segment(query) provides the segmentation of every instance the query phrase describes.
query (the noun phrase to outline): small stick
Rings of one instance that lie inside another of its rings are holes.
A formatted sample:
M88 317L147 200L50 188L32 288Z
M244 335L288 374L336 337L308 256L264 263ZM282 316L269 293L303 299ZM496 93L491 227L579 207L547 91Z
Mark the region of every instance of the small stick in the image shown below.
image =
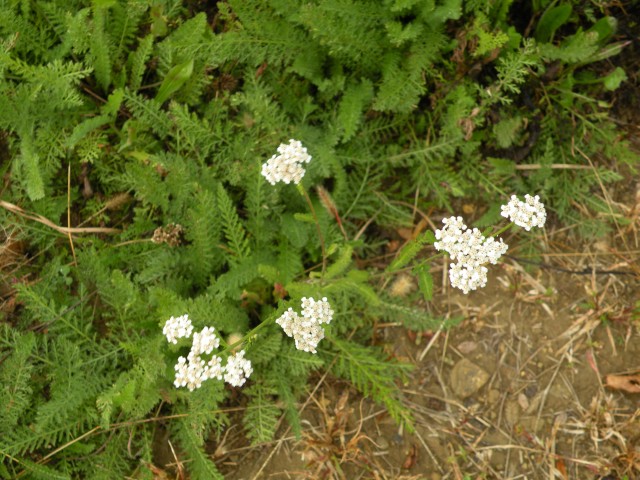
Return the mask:
M120 233L120 230L113 228L87 227L83 228L71 227L62 227L55 224L48 219L38 214L28 212L14 204L1 200L0 201L0 207L4 208L18 215L45 225L63 234L103 233Z

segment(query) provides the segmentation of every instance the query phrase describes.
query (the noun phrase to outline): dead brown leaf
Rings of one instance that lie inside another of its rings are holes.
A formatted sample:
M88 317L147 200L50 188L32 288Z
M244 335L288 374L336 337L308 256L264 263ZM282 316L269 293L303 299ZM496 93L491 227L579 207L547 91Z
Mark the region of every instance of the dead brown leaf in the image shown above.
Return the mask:
M618 374L607 375L605 378L605 386L614 389L623 391L629 393L640 393L640 373L633 374L628 374L616 375Z
M408 453L402 466L402 469L406 469L406 470L410 469L416 464L417 460L417 449L415 445L412 445L412 446Z

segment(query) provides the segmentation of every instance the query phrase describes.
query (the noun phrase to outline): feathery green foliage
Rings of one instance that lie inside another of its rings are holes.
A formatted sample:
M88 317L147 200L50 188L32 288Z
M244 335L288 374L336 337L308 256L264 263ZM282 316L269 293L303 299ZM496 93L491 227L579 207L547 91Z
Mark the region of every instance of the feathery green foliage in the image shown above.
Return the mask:
M385 318L418 330L453 327L460 319L440 320L419 307L387 297L373 282L377 275L393 276L411 264L424 298L431 299L433 285L423 253L434 240L425 232L402 248L385 271L367 261L384 253L386 231L413 226L415 211L447 210L461 197L488 204L484 225L495 219L497 206L512 193L538 193L558 222L578 222L584 235L605 234L609 224L584 217L584 211L619 218L597 194L600 185L621 179L605 160L615 158L635 169L637 159L608 115L607 96L627 80L625 71L602 62L624 51L613 15L597 18L578 1L534 2L532 29L522 30L511 2L377 0L233 0L207 3L205 12L192 11L204 3L172 0L52 0L0 1L0 170L5 180L1 196L26 212L0 211L1 224L15 226L15 239L24 242L31 258L0 279L0 285L18 308L2 315L0 327L0 476L44 478L150 478L156 438L168 438L193 478L223 478L209 452L230 420L222 409L243 394L248 400L242 423L251 442L272 439L281 416L300 437L299 401L308 394L307 379L315 370L328 369L383 405L399 423L411 426L411 416L397 390L410 370L370 347L372 321ZM240 338L255 371L241 391L211 379L193 392L173 386L177 358L187 355L186 343L168 344L161 331L165 320L188 312L197 331L211 325L222 338L222 357L230 355L229 337ZM299 351L273 320L304 297L329 298L336 315L316 355ZM261 166L288 137L302 140L312 157L299 190L291 185L270 185L260 174ZM318 184L328 192L322 202L314 192ZM594 167L556 169L553 164Z

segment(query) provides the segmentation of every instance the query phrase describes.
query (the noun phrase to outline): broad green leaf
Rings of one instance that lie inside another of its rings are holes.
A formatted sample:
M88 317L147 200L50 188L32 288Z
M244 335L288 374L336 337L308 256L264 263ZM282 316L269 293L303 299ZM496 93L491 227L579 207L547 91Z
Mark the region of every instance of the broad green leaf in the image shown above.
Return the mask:
M186 81L190 78L193 73L194 62L193 59L174 67L167 73L159 89L155 99L159 103L163 103L172 95L183 86Z
M423 296L426 301L430 301L433 296L433 278L429 270L431 266L428 264L421 264L414 268L414 274L416 274L418 278L418 282L420 290Z
M587 32L596 32L598 35L598 42L603 45L611 38L617 29L617 20L613 17L606 16L602 18L595 23L592 27L587 30Z
M544 12L540 19L536 28L535 36L536 42L545 43L551 41L556 30L568 20L572 12L572 6L568 2L549 9Z

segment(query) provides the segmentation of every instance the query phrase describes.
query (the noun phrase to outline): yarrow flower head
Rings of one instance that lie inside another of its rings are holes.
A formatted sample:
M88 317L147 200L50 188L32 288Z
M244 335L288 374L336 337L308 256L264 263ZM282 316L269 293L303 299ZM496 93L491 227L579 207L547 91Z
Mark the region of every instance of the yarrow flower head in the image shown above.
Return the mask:
M464 223L462 217L450 217L442 220L444 228L435 232L436 241L433 246L440 251L444 249L456 263L452 263L449 270L449 276L452 287L461 289L466 295L469 291L486 286L488 269L482 265L487 263L496 264L499 258L507 251L508 247L500 238L498 242L493 238L485 238L477 228L469 229Z
M281 144L277 149L279 155L273 155L266 163L262 165L262 175L273 185L280 181L288 184L292 182L297 185L305 175L305 170L302 165L311 161L312 157L307 153L307 149L303 147L300 141L290 139L288 144Z
M244 358L245 351L227 358L227 364L223 366L221 357L214 353L208 361L201 356L211 354L213 350L219 348L220 339L215 333L215 327L204 327L201 331L193 334L191 349L187 357L180 356L175 367L175 372L174 386L179 387L186 387L191 391L201 387L203 382L210 379L224 380L234 386L242 386L253 371L249 360ZM187 314L177 318L171 317L165 324L163 331L169 342L176 344L178 338L189 338L194 330Z
M525 197L525 202L520 201L515 195L511 196L510 202L506 205L501 206L501 215L509 219L517 225L524 228L528 231L533 227L543 227L546 220L546 211L543 203L539 202L539 196L531 197L528 193Z
M331 322L334 313L326 297L324 297L320 300L317 301L312 298L303 297L301 301L302 312L301 313L304 318L313 319L319 324L328 324Z
M214 331L215 331L214 327L206 327L200 332L196 332L193 336L193 340L191 352L195 355L206 354L210 354L214 348L218 348L221 340L215 335Z
M193 326L187 314L175 318L173 316L168 320L166 322L163 329L163 333L170 343L177 344L179 338L186 338L190 337L193 331Z
M198 357L188 359L181 356L175 366L176 373L174 383L175 387L187 387L191 391L201 387L203 381L207 380L208 378L205 361Z
M228 358L224 378L226 382L234 386L239 387L244 384L253 371L250 361L244 358L245 352L246 351L242 350Z
M324 337L325 333L322 324L330 324L334 313L326 297L317 301L312 298L302 298L302 316L290 308L275 321L283 328L286 335L294 338L296 348L305 352L316 353L316 348L318 344Z

